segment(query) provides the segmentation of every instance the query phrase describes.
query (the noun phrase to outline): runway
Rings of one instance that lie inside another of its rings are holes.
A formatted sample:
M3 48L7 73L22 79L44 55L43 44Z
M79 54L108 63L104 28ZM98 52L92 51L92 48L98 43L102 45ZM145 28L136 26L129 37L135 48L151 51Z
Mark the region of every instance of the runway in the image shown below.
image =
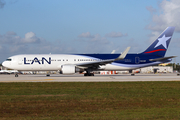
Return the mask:
M134 76L129 75L131 74L126 74L108 75L96 75L95 73L95 76L86 76L86 77L81 74L69 75L52 74L52 75L48 77L45 75L44 74L42 75L36 74L38 75L19 75L19 77L15 77L14 75L0 75L0 82L129 82L146 81L180 81L180 76L176 76L178 75L173 73L171 74L137 74Z

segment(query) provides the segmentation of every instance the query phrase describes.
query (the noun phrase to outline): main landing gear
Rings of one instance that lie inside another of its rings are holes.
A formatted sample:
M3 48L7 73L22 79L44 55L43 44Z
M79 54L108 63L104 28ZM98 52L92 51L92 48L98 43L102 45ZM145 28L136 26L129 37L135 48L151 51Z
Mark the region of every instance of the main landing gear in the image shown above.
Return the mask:
M18 73L17 74L16 72L15 77L18 77Z
M87 72L83 75L86 76L94 76L94 73L89 72L91 71L85 71Z
M94 76L94 73L88 73L90 74L86 73L85 72L84 76Z

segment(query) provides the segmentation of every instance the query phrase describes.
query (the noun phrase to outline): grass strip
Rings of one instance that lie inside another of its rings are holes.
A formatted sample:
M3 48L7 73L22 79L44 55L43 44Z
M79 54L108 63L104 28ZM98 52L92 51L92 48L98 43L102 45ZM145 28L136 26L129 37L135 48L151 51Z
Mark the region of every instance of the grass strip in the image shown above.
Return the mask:
M62 83L58 82L26 83L0 83L0 118L3 119L41 119L126 119L158 119L156 120L165 119L180 119L180 82L175 81L173 82L72 82Z

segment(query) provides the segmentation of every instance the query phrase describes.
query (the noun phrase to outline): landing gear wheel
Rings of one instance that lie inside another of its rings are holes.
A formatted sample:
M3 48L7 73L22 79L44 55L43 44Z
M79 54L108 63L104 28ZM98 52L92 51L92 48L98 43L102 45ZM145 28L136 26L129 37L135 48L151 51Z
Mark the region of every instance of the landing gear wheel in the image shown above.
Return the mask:
M94 76L94 73L90 73L90 76Z
M15 74L15 77L18 77L18 74Z
M85 73L84 76L94 76L94 73Z

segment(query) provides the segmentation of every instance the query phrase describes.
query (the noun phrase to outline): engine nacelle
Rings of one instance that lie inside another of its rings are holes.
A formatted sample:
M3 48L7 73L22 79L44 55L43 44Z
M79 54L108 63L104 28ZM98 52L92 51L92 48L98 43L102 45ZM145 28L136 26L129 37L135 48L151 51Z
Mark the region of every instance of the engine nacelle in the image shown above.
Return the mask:
M61 73L64 74L75 74L76 72L80 72L80 69L75 66L76 65L67 64L66 65L62 65L61 68Z

